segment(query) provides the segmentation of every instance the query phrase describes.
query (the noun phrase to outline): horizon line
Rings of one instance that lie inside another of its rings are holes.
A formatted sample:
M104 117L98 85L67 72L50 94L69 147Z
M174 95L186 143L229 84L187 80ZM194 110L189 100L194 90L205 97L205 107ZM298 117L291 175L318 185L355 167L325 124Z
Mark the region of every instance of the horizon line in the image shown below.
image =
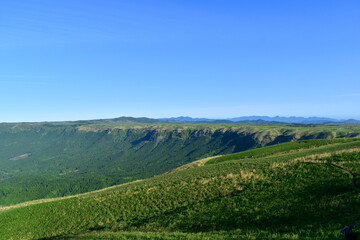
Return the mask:
M120 118L132 118L137 119L144 118L158 120L169 120L179 118L203 119L214 121L217 120L230 120L238 118L260 117L258 118L260 119L252 119L255 120L262 120L259 118L263 117L270 118L285 118L289 119L291 118L295 118L312 119L310 118L326 119L340 122L344 121L353 120L360 121L360 119L354 118L353 117L347 118L340 118L326 117L312 116L308 117L300 116L283 116L277 115L273 116L263 115L247 115L235 117L220 118L202 117L181 116L173 117L161 117L133 116L121 115L123 116L115 117L110 117L82 119L73 119L51 120L46 120L24 121L0 121L0 124L9 123L45 123L68 122L74 122L89 121L104 120L108 120Z

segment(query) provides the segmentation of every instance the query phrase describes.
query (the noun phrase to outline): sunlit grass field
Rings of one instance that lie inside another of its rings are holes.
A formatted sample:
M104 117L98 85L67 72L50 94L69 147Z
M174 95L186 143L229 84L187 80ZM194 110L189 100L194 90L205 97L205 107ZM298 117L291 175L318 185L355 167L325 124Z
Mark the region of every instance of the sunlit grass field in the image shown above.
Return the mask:
M13 207L0 211L0 239L260 239L344 239L338 230L360 219L360 191L357 185L357 176L360 172L360 139L343 139L341 140L310 140L303 142L293 142L230 155L220 161L209 160L205 165L176 171L148 179L95 192L41 203L34 202Z
M208 164L224 161L230 159L266 157L262 151L265 151L268 157L278 151L276 146L270 147L276 144L294 141L316 139L334 139L351 138L360 136L360 125L275 125L224 123L165 123L152 119L119 118L115 119L68 122L34 123L0 123L0 207L33 200L70 196L141 179L145 179L171 171L179 167L186 168L194 162L209 157L224 155L208 162ZM280 151L304 151L310 148L322 145L330 145L335 142L320 141L308 143L303 142L293 145L280 145ZM246 150L258 148L268 146L265 150L242 152ZM226 155L230 153L237 153L234 155Z

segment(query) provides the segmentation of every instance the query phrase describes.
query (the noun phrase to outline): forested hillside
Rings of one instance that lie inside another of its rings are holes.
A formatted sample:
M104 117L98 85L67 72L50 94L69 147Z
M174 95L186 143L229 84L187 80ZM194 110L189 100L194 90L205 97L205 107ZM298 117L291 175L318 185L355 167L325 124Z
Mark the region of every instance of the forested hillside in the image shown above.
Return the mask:
M360 139L344 139L342 140L312 140L282 144L220 157L221 161L205 160L201 166L194 166L151 178L98 191L57 200L44 200L37 202L30 202L4 208L0 210L0 238L5 240L26 239L155 239L179 240L184 239L202 240L215 239L328 239L344 239L339 230L358 221L360 208L359 176Z
M337 138L358 136L360 132L359 128L355 126L276 126L229 124L178 124L160 123L155 120L147 119L120 118L112 120L105 120L51 123L36 123L0 124L0 205L6 205L35 199L65 196L85 192L160 174L190 162L206 157L231 153L273 144L297 140L319 138Z

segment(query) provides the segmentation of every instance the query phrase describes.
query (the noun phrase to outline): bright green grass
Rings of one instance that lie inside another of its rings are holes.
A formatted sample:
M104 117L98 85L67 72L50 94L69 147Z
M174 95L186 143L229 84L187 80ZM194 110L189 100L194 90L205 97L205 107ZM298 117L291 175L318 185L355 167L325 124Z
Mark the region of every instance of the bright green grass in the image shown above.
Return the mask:
M167 172L171 170L203 158L237 152L290 141L309 139L328 139L360 136L360 127L347 125L337 126L322 126L318 125L304 126L271 125L231 124L182 124L158 123L150 119L120 118L116 119L72 122L44 123L26 123L0 124L0 205L9 205L39 199L61 197L87 192L139 179L144 179ZM298 151L304 148L315 147L314 142L303 142L296 145L284 145L259 151L255 150L235 155L218 158L209 162L235 160L240 158L261 157L278 154L282 151ZM28 157L12 160L27 153L32 153ZM328 144L327 140L319 141L319 144Z
M305 149L314 148L327 145L334 144L338 144L350 142L350 143L355 142L359 142L360 139L357 138L353 139L318 139L308 140L279 144L265 147L258 149L254 149L232 154L227 154L227 155L214 158L206 162L205 164L212 164L227 161L244 159L253 158L258 158L273 155L285 154L294 151L301 151Z
M233 234L225 232L219 233L182 233L178 232L168 233L162 233L140 232L120 232L116 233L112 232L101 232L99 233L86 234L78 236L68 238L70 239L82 239L86 240L105 239L131 240L141 240L145 239L160 240L187 240L185 239L194 240L214 240L239 239L239 234Z
M119 186L105 191L76 196L72 198L15 208L0 212L0 239L69 239L69 237L83 239L297 239L343 239L339 232L340 229L360 219L360 190L353 185L353 178L346 172L331 164L335 163L358 175L360 174L360 152L349 152L312 160L317 162L297 162L291 161L295 158L360 148L359 141L342 140L335 143L301 150L274 155L271 147L268 155L262 149L258 149L267 157L237 161L232 160L162 175L142 181Z
M297 234L285 233L273 233L261 231L248 232L234 231L232 232L224 232L202 233L182 233L178 232L166 233L136 232L104 232L88 234L85 234L77 236L70 236L64 239L75 239L92 240L103 239L126 240L149 240L147 239L156 240L233 240L245 240L266 239L287 240L296 239L300 239ZM319 234L319 236L311 239L328 239L330 240L339 239L338 233L335 232L326 236Z

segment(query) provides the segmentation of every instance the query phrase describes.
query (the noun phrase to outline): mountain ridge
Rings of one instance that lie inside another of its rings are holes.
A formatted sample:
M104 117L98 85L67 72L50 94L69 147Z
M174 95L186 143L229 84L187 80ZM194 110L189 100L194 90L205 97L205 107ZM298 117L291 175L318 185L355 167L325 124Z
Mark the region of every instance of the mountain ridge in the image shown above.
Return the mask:
M273 117L267 116L247 116L228 118L196 118L185 116L162 118L136 117L124 116L119 117L100 119L79 120L63 121L51 121L29 122L0 122L1 125L22 124L76 124L80 125L87 124L112 124L110 123L119 124L135 124L133 123L146 124L166 123L170 124L177 123L179 124L184 123L230 123L237 123L270 124L360 124L360 120L356 119L338 119L322 117L299 117L293 116L287 117L277 116Z
M255 122L261 123L263 120L263 123L270 123L277 124L281 123L286 124L334 124L345 123L360 124L360 120L354 119L339 119L320 117L298 117L294 116L288 117L277 116L273 117L265 116L248 116L229 118L220 119L202 118L194 118L187 116L179 116L181 117L159 118L159 120L177 121L184 122L206 122L210 123L215 122L222 122L245 123L247 122L252 123L257 123Z
M132 118L123 118L115 120L104 120L77 122L0 124L0 204L5 205L38 199L71 195L149 177L160 174L202 158L242 151L263 146L292 141L321 138L339 138L360 136L360 126L328 126L318 125L314 126L268 125L258 125L230 123L221 124L175 123L160 123L147 119L141 119L140 123ZM27 158L17 158L24 155Z

